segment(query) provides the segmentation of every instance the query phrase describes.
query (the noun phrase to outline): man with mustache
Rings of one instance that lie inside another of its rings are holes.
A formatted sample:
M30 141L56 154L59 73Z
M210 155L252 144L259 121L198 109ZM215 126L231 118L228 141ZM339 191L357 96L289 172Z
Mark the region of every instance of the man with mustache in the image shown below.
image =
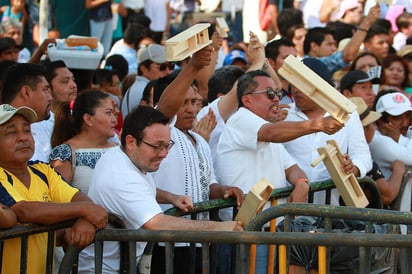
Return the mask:
M48 69L40 65L25 63L15 64L8 69L4 77L2 93L1 98L3 103L9 104L15 107L19 107L24 106L32 108L37 114L38 120L31 125L36 145L32 160L40 160L48 163L48 156L51 150L50 142L54 121L54 116L51 111L53 106L60 102L73 100L77 95L77 87L73 79L73 75L66 66L63 61L50 62Z
M0 160L0 202L11 209L16 216L19 223L51 224L78 218L72 228L67 230L65 234L58 234L65 240L82 248L93 242L95 230L105 228L108 218L106 210L100 206L95 204L85 195L65 182L63 178L48 165L41 162L28 162L34 151L34 142L29 125L37 119L37 115L33 110L27 107L16 108L4 103L0 108L0 152L2 156ZM46 273L46 259L47 233L32 235L28 241L27 274ZM20 237L4 241L4 246L1 273L19 273L20 257L15 255L20 253Z
M309 190L308 179L306 175L280 143L296 138L303 135L318 132L324 132L331 135L342 128L342 124L331 117L320 117L314 120L298 122L276 121L278 113L278 107L281 93L270 76L261 70L247 72L239 78L237 87L238 111L229 118L220 138L217 148L217 177L220 182L226 185L237 186L246 194L262 177L266 179L277 188L293 185L295 188L288 200L292 202L306 202L307 196ZM263 263L256 263L256 273L265 273L267 268L267 246L258 246L257 259ZM233 218L230 211L221 210L221 219L226 220ZM283 198L277 203L286 203Z

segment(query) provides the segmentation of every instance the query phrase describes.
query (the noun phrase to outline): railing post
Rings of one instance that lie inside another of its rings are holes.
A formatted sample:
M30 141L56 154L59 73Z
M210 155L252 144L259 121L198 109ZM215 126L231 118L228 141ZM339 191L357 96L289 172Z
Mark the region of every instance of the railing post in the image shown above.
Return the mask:
M249 261L250 245L244 244L239 244L237 248L236 257L235 269L235 273L242 274L248 274L249 268Z
M95 243L94 248L95 246L95 272L96 274L100 274L102 273L103 257L103 241L99 240L98 239Z
M173 274L174 266L174 243L167 242L165 246L165 253L166 273L164 274Z

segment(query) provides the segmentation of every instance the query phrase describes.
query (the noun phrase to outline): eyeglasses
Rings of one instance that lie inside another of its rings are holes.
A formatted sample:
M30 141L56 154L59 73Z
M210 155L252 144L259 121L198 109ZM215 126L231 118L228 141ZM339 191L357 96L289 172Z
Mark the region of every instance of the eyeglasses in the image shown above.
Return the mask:
M279 89L274 90L274 89L270 87L264 90L252 91L254 92L246 93L245 95L251 94L251 95L255 94L259 94L266 93L267 97L271 100L272 100L277 96L279 100L281 100L283 96L282 91Z
M164 145L154 145L149 143L142 140L139 140L143 143L152 148L153 148L153 152L156 154L162 153L164 150L168 151L172 148L175 143L173 140L170 140L168 144Z
M168 62L160 64L156 63L159 67L159 70L162 71L166 70L168 68L169 70L173 70L175 65L174 63L169 63Z

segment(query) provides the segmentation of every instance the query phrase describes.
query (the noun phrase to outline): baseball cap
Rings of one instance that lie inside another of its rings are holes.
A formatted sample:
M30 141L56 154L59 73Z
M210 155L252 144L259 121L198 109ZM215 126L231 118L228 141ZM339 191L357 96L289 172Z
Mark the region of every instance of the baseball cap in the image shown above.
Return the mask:
M376 111L380 113L386 112L391 115L393 116L397 116L402 114L408 111L412 111L411 103L410 102L408 98L404 94L397 92L393 93L391 93L384 95L378 99L376 106Z
M140 63L147 60L150 60L156 63L161 64L166 62L166 52L163 46L156 44L150 44L149 46L142 48L138 51L138 62Z
M30 123L37 121L37 114L32 109L28 107L23 107L15 108L12 106L7 104L3 104L1 105L0 106L0 125L2 125L8 121L14 116L18 114L21 115L26 118L29 122Z
M327 82L331 85L334 86L334 83L332 79L332 75L330 71L326 65L321 61L315 58L307 57L302 60L303 64L304 64L318 75Z
M397 52L398 55L402 57L404 57L412 53L412 45L407 45L405 46Z
M337 16L338 19L342 18L347 10L349 10L363 6L357 1L359 0L344 0L340 3L339 10Z
M375 77L373 76L369 76L365 71L359 70L352 70L347 73L343 76L341 80L340 87L341 92L342 92L346 89L347 89L351 90L354 85L358 83L373 82L371 83L376 84L380 83L380 78Z
M247 58L245 53L243 51L239 50L231 50L226 56L223 62L224 67L225 66L228 65L232 65L235 60L239 59L248 64Z
M351 97L350 100L356 105L359 115L361 122L364 127L376 121L381 117L381 113L375 112L376 111L371 111L367 106L365 102L362 98L358 97Z

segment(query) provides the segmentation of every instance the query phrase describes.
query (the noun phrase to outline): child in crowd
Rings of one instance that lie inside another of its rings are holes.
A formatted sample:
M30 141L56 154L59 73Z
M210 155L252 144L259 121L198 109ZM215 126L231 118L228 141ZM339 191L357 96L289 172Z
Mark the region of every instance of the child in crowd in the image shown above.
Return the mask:
M25 8L25 0L10 0L10 5L6 5L1 7L0 10L2 14L2 18L1 22L3 22L10 18L16 19L17 20L21 22L23 27L26 22L28 17L27 12Z

